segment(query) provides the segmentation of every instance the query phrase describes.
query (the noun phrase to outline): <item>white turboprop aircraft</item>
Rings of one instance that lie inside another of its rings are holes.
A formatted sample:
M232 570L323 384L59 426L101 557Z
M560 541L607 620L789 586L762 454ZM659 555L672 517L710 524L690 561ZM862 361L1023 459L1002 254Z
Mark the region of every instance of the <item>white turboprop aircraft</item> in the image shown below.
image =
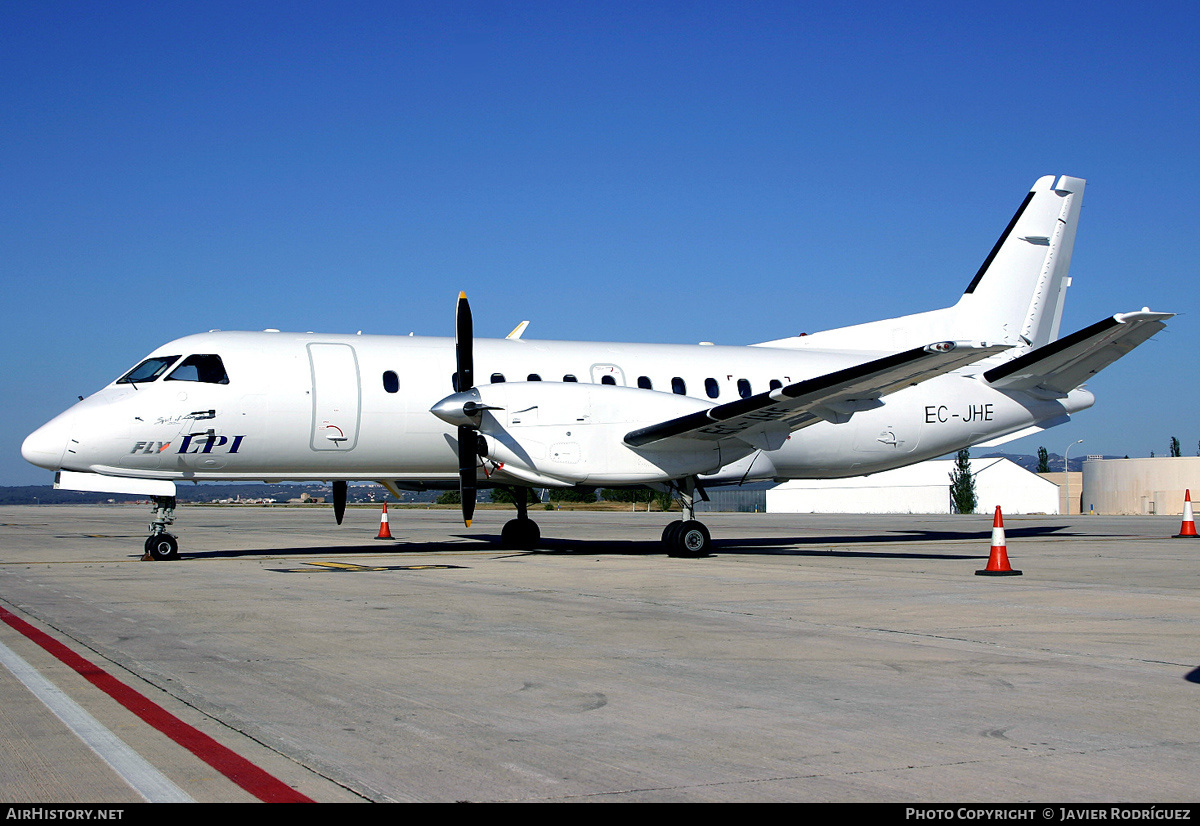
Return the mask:
M712 544L706 527L694 519L694 497L709 486L864 475L921 461L976 444L994 445L1060 424L1095 401L1082 383L1161 329L1173 314L1142 311L1118 314L1059 339L1067 276L1085 182L1074 177L1039 178L958 302L944 309L747 346L564 342L523 340L524 322L505 339L474 341L465 294L458 299L456 338L442 338L215 331L181 338L158 348L132 370L36 430L21 449L28 462L57 471L55 487L152 496L156 511L144 549L155 560L176 557L179 544L165 528L174 521L176 480L333 480L335 518L341 523L348 480L378 481L390 490L461 489L464 521L470 526L477 487L509 487L516 493L517 515L502 530L505 546L532 549L541 537L525 506L528 488L647 486L675 493L687 518L668 524L662 535L669 555L704 556Z

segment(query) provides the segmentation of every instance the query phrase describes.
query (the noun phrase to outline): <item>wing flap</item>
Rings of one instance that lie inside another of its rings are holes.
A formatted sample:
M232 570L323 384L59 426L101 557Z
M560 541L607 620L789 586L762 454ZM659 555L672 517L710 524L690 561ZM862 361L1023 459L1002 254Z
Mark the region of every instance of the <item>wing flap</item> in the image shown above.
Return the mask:
M1034 350L986 372L983 377L995 388L1009 390L1039 391L1056 396L1063 396L1084 383L1093 375L1117 360L1164 328L1166 320L1175 314L1154 312L1144 309L1138 312L1118 314Z
M888 356L732 402L631 431L623 440L631 447L643 447L675 438L714 440L737 438L759 447L778 447L787 433L821 420L843 422L856 412L880 406L880 397L944 374L1007 349L1003 346L958 342L939 342Z

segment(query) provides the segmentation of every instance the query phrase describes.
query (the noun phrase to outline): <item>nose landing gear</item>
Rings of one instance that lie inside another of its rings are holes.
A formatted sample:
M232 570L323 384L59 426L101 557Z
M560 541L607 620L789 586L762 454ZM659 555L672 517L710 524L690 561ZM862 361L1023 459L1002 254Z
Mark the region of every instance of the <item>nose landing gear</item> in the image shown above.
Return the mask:
M152 560L159 561L178 559L178 540L174 535L166 531L166 527L174 522L175 497L167 497L155 496L152 511L155 517L149 526L150 534L144 545L143 561Z
M148 537L145 543L145 554L143 558L157 561L178 559L178 542L176 537L170 533L164 532L159 534Z

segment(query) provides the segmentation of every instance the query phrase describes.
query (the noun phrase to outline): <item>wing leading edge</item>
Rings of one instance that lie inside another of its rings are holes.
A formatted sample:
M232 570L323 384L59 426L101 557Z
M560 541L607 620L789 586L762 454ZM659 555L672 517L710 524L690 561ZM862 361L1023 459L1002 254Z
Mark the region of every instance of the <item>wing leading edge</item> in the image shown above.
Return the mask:
M908 350L848 368L635 430L625 435L624 442L632 447L670 447L668 440L683 439L714 441L733 437L764 449L778 449L788 433L818 421L844 422L855 412L869 410L882 405L881 397L946 373L1005 350L1007 346L946 341Z

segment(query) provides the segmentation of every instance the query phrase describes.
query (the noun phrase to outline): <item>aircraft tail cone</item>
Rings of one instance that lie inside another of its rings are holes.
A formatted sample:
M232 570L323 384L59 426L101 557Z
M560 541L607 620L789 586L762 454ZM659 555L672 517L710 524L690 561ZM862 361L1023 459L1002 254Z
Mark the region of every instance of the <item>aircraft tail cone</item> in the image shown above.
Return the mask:
M975 571L976 575L987 576L1021 576L1023 571L1011 569L1006 550L1006 542L1001 509L998 505L995 514L989 560L985 569Z
M379 532L375 539L393 539L392 535L390 531L386 501L383 505Z
M1176 538L1200 538L1196 530L1193 516L1193 512L1189 489L1185 493L1185 498L1183 520L1180 533L1174 536Z

